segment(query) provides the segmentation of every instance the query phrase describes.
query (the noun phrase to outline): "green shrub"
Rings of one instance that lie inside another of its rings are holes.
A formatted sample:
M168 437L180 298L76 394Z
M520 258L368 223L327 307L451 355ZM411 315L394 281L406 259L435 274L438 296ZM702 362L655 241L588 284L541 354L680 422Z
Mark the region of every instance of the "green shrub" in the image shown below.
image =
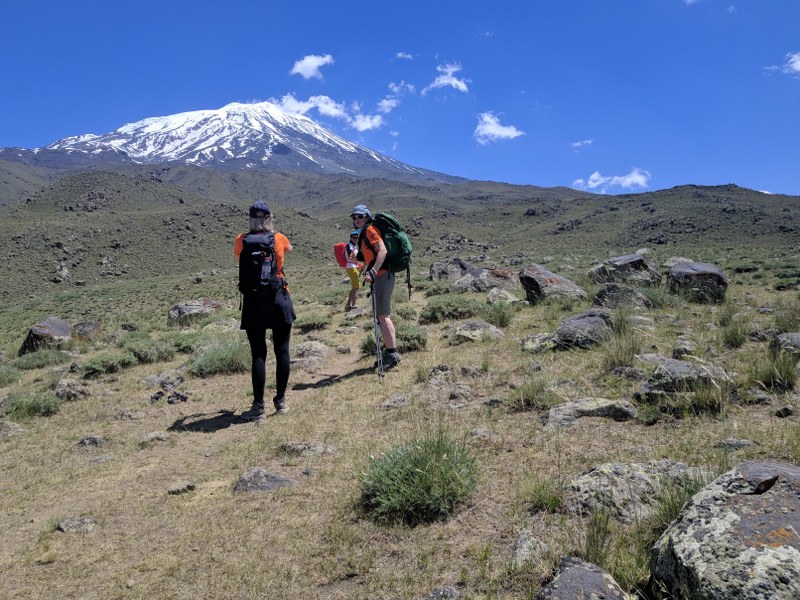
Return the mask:
M192 354L208 339L202 333L193 331L179 331L177 332L172 332L169 336L165 338L174 348L178 353L185 354Z
M402 353L425 350L427 346L427 331L423 328L413 323L409 323L404 321L397 321L395 325L396 339L398 350Z
M478 300L460 295L448 294L446 295L433 297L421 312L419 322L423 324L436 323L448 320L454 320L472 317L482 312L483 304Z
M437 282L433 282L424 289L424 297L429 298L434 296L438 296L450 294L451 290L451 286L447 283Z
M86 378L94 378L104 374L115 373L123 369L133 366L138 362L135 356L129 352L106 352L97 355L88 361L84 366Z
M413 526L438 520L446 517L471 496L476 486L477 468L474 457L463 443L454 441L446 431L440 428L436 431L396 446L380 457L371 459L368 470L361 476L361 490L360 507L371 518L380 523L400 522Z
M730 325L734 320L736 312L736 308L733 304L725 303L721 308L718 314L718 324L724 328Z
M176 351L174 346L168 341L157 340L151 339L147 333L139 332L135 332L125 336L118 342L118 346L122 349L134 355L139 363L144 364L167 361L174 358Z
M317 294L317 302L325 306L336 306L345 303L347 298L347 291L344 291L343 288L338 287L334 288L328 288L322 291Z
M51 391L42 393L20 396L11 398L9 416L16 421L25 420L37 416L49 416L58 412L61 402Z
M0 387L8 386L14 383L20 379L20 375L16 368L9 364L0 364Z
M245 341L235 340L221 343L209 349L193 359L188 366L188 371L191 375L203 378L219 374L232 374L248 372L251 366L251 358L249 346Z
M323 316L312 313L310 314L304 314L299 317L298 318L293 325L293 327L303 333L307 333L311 331L316 331L324 329L330 325L331 321L329 317Z
M17 368L26 370L31 369L35 369L63 364L69 361L70 357L67 353L60 350L52 349L42 349L34 352L25 354L15 359L14 364Z
M486 321L499 328L507 327L511 322L516 310L516 305L506 302L496 302L498 303L484 305L483 314Z
M398 352L405 353L425 350L427 346L427 331L418 325L399 320L393 322L395 326L395 336ZM359 346L360 353L364 356L374 355L376 352L376 345L374 335L374 325L370 325L370 331L362 340Z
M413 320L417 318L417 311L411 306L404 305L396 308L395 313L400 317L406 320Z

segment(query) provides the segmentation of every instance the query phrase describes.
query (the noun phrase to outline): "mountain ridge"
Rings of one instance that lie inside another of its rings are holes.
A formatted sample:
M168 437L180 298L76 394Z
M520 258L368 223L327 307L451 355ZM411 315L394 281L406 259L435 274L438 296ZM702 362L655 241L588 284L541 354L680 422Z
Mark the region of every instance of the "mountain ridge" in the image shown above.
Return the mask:
M385 177L411 181L458 182L464 179L409 165L350 141L326 129L305 115L289 113L270 101L249 104L234 102L217 109L206 109L148 118L125 124L111 132L103 134L83 134L60 139L42 148L31 149L11 148L0 149L0 159L54 168L72 169L107 164L188 164L232 171L265 169L337 174L341 173L364 177Z

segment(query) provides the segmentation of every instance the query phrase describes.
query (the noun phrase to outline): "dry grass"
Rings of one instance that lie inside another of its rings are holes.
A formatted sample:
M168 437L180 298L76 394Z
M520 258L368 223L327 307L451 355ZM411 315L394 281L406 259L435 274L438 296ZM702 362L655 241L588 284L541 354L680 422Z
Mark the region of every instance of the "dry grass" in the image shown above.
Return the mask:
M330 317L329 327L294 336L294 343L313 338L333 346L349 344L352 354L333 353L318 372L296 369L290 378L289 414L267 418L261 425L225 421L229 425L203 432L198 425L249 406L249 374L188 378L180 389L189 393L188 403L151 403L144 377L183 365L185 355L167 363L138 366L88 382L91 397L63 404L59 413L22 422L25 433L1 440L0 510L4 516L5 533L0 552L0 571L8 574L0 591L2 598L371 598L420 598L439 585L456 585L470 598L530 598L560 555L582 549L587 523L561 512L531 512L530 483L545 480L560 484L599 463L667 458L715 467L747 458L771 458L800 463L796 421L774 419L771 406L727 406L723 416L660 421L653 426L582 418L571 429L544 432L538 410L518 412L511 403L513 388L528 382L534 360L564 401L587 396L628 397L633 387L624 381L611 382L604 367L603 349L533 356L521 354L518 342L530 333L550 330L559 319L582 308L550 305L523 309L515 315L502 341L466 343L453 349L440 337L447 323L428 325L428 351L406 354L404 363L381 382L371 371L372 358L357 356L364 330L346 336L336 332L346 325L345 315L318 303L309 295L309 304L298 303L298 310ZM477 458L480 484L472 501L447 520L413 528L377 525L357 514L358 479L372 457L441 421L464 438ZM670 353L679 333L691 332L700 349L713 348L712 360L734 373L742 372L761 346L749 341L739 348L725 347L708 323L715 323L714 307L687 305L651 312L652 327L634 326L644 352ZM233 494L233 486L241 472L254 465L295 478L299 485L264 494ZM521 529L529 529L550 547L538 562L517 569L510 564L512 545ZM430 389L420 376L445 363L472 392L468 399L451 399L447 392ZM334 445L337 453L305 458L288 455L278 448L283 442L314 440ZM755 288L735 291L751 324L768 320L754 309L769 298L765 291ZM54 530L58 521L81 514L97 520L100 529L90 534L67 534ZM713 445L728 437L749 438L761 445L728 456ZM22 372L21 378L0 393L30 387L56 366ZM167 495L168 488L181 479L195 482L198 489L183 495ZM108 439L102 448L79 449L75 444L90 434ZM390 411L379 406L398 392L407 394L409 404ZM140 441L152 431L167 431L169 440L141 446ZM420 315L428 299L417 293L409 304ZM477 426L494 432L488 439L468 437ZM77 358L84 361L103 348L88 348ZM137 419L119 419L121 409L131 409ZM461 367L473 367L475 376L460 375Z

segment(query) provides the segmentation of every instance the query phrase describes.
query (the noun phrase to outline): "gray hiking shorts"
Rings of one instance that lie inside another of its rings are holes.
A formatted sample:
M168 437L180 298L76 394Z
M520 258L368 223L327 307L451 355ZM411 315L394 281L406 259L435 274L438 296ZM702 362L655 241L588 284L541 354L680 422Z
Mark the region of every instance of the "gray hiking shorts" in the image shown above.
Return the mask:
M374 283L373 293L375 294L376 306L376 312L378 316L391 315L391 299L395 284L395 274L387 272L377 278Z

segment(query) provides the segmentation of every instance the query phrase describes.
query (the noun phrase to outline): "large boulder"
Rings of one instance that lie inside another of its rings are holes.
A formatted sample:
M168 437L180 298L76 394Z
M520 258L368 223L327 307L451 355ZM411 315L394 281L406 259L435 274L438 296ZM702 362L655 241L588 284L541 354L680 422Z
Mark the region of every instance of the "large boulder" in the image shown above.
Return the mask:
M652 550L651 573L656 586L662 587L670 598L700 600L795 600L800 598L800 473L799 466L776 462L747 461L724 474L694 496L659 539Z
M533 304L549 298L563 298L579 300L587 298L586 291L570 280L552 272L541 265L533 264L522 269L519 274L519 279L525 291L527 301Z
M601 308L591 308L567 318L560 325L553 334L553 342L556 349L566 350L578 348L588 349L605 341L612 337L612 317L608 310Z
M598 291L593 301L593 305L613 309L619 308L640 309L649 309L653 307L652 301L641 293L625 284L611 282L604 283Z
M545 418L545 430L552 430L571 426L578 418L587 417L601 417L621 421L635 419L637 415L637 408L627 400L613 400L602 398L587 397L557 405L550 409Z
M226 307L223 303L217 301L206 299L199 299L197 300L191 300L184 303L175 305L169 309L167 320L167 325L188 325L216 312Z
M777 335L770 343L770 347L774 352L783 351L792 354L800 358L800 333L783 333Z
M470 264L463 260L458 258L450 258L450 259L439 261L435 261L430 265L429 272L429 280L434 281L446 280L453 283L467 274L475 270Z
M697 362L672 359L664 357L650 358L644 358L648 355L639 355L640 360L657 360L656 367L641 390L637 391L634 395L635 400L652 403L656 403L671 394L678 394L690 392L712 385L731 384L731 378L722 368Z
M463 276L452 284L452 290L457 293L470 292L484 292L496 288L507 290L517 290L521 289L521 285L513 272L507 269L497 268L488 269L484 268L474 269Z
M660 491L666 486L683 484L687 478L698 479L706 477L705 472L696 467L692 467L680 462L663 459L657 461L653 460L643 463L608 463L597 465L574 479L571 483L566 506L573 512L585 517L598 510L606 510L617 520L623 523L636 523L650 516L657 507L656 499Z
M72 330L72 326L65 320L55 317L48 317L43 321L33 325L30 329L18 352L19 356L45 348L57 348L71 340Z
M721 269L711 264L694 262L680 262L670 268L668 274L668 284L670 292L679 294L692 301L702 303L721 303L724 299L728 284L728 280Z
M655 266L642 255L638 253L610 258L606 261L593 267L589 273L590 278L597 283L616 282L626 283L630 285L651 286L658 286L662 279L662 275Z

